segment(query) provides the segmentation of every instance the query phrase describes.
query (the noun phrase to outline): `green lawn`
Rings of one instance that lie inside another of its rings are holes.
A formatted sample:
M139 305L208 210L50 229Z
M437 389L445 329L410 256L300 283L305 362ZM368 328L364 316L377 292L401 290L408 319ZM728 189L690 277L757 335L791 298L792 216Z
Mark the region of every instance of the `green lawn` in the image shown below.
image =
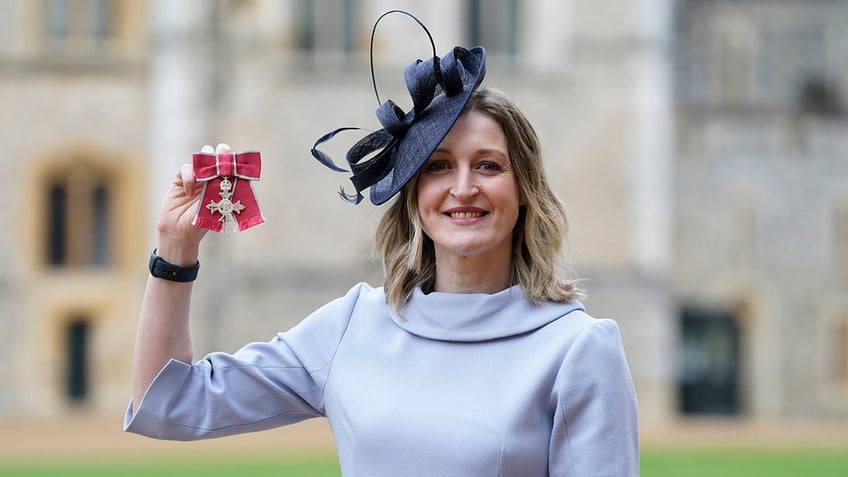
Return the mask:
M642 453L642 476L647 477L848 477L848 452L828 451L805 451L796 452L778 451L707 451L701 452L693 451L663 452L651 451Z
M201 459L194 455L190 458L178 459L170 456L164 459L132 457L124 460L104 456L101 462L70 459L47 462L20 462L16 463L0 462L0 476L7 477L164 477L282 477L288 476L307 477L340 477L340 472L336 455L295 457L287 456L278 460L270 457L254 458L235 457L227 459L218 456L207 459Z
M238 458L226 459L219 456L202 461L195 457L183 459L171 457L141 459L137 457L122 459L107 457L100 461L80 461L69 459L38 462L0 462L0 476L31 477L104 477L108 476L133 477L149 476L164 477L282 477L286 476L307 477L338 477L340 473L335 455L279 458ZM647 451L642 453L642 477L653 477L844 477L848 476L848 453L835 451L828 452L806 451L791 452L781 451L703 451Z

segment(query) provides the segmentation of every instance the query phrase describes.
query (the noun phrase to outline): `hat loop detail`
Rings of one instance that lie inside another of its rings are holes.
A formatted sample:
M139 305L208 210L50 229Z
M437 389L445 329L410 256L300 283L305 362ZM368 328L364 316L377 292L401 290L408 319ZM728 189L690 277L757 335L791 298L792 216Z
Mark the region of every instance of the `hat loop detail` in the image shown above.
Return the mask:
M435 46L435 43L431 34L424 24L416 17L410 13L399 9L398 9L388 11L380 16L374 23L370 40L370 67L372 83L374 91L378 104L381 104L376 82L374 64L374 40L378 24L385 17L393 13L400 13L406 15L411 18L422 27L428 38L431 44L432 52L432 56L435 60L433 67L436 78L441 77L441 73Z

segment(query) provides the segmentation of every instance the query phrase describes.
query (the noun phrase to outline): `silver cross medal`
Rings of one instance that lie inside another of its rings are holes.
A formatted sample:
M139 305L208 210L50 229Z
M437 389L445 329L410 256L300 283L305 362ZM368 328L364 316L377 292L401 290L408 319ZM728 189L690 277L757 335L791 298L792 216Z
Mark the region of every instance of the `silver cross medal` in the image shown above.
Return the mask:
M232 184L227 177L223 177L220 186L220 193L221 199L217 204L213 201L205 206L214 214L216 212L221 214L219 221L223 223L225 232L235 221L233 217L233 212L238 214L246 208L238 201L234 203L230 200L233 196L232 189Z

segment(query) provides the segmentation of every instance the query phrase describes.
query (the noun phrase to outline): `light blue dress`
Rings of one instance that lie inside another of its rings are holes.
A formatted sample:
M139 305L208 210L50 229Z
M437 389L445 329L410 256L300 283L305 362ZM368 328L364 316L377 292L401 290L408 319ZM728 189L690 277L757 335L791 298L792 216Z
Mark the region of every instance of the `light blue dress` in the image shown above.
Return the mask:
M125 430L157 438L183 440L210 438L271 428L325 415L333 431L344 477L452 476L461 477L605 476L624 477L639 475L639 458L636 396L616 322L587 315L580 303L536 305L526 299L518 286L493 294L414 293L400 317L390 316L383 290L359 283L344 296L327 304L288 332L280 333L271 342L250 344L234 354L214 353L192 365L172 360L161 371L148 390L135 415L128 408L124 424Z

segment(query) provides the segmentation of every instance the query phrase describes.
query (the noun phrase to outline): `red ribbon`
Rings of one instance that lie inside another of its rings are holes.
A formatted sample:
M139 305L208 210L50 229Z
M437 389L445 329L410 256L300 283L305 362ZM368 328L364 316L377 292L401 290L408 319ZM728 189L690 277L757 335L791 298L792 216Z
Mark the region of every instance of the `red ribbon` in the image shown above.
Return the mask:
M201 152L192 154L193 168L196 180L205 184L194 221L194 225L220 233L225 225L225 215L230 216L237 225L239 231L243 231L265 221L251 182L259 179L261 167L261 159L258 150L236 153L222 153L218 154ZM224 201L228 201L235 206L230 214L225 214L220 211L227 210Z

